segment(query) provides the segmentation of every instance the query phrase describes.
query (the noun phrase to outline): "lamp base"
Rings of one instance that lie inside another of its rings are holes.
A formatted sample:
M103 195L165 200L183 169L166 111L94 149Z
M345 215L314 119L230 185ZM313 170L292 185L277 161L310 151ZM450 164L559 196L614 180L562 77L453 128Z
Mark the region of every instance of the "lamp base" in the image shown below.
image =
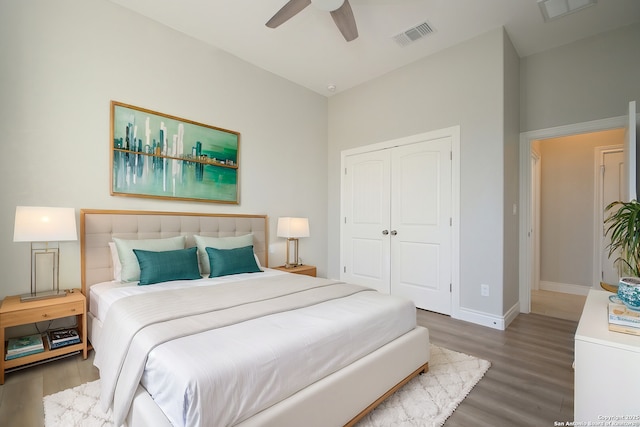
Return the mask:
M286 263L285 266L286 269L294 268L299 267L304 265L301 263Z
M48 291L32 293L21 295L20 298L21 302L31 301L44 299L64 297L68 294L63 290L51 290L53 291Z

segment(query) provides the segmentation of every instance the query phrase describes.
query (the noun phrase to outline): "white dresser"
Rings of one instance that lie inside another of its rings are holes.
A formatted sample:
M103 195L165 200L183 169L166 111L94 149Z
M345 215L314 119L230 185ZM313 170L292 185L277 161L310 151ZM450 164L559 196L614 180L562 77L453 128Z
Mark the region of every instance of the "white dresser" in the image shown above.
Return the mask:
M610 425L625 425L640 426L640 336L608 331L608 298L612 293L600 290L590 290L575 336L574 421L591 422L595 425L607 425L606 421L613 421Z

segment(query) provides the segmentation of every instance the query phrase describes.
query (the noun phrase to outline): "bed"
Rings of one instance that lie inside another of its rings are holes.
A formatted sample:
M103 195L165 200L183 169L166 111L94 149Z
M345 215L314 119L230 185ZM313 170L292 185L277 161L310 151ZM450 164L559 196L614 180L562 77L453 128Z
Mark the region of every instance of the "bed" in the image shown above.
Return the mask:
M365 288L336 281L293 274L268 268L268 216L251 215L99 210L83 209L80 213L82 290L88 301L88 335L100 370L103 404L114 408L114 417L132 427L186 425L287 426L330 426L355 425L362 417L410 379L428 369L429 351L428 329L415 325L415 307L406 301ZM199 274L208 260L236 257L249 261L246 246L218 249L207 246L213 241L237 242L250 242L256 270L207 277L220 263L209 263L207 272L196 278L164 280L154 277L150 286L137 286L148 278L154 264L160 270L183 256L197 254ZM121 257L123 246L142 244L135 252L139 262L138 281L121 282L129 265ZM181 240L185 249L142 250L144 241L153 245ZM200 250L207 243L204 258Z

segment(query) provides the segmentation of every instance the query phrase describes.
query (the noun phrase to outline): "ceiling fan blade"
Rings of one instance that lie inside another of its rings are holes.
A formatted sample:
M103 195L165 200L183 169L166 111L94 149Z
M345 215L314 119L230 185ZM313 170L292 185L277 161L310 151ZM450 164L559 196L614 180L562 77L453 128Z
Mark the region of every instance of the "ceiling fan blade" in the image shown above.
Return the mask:
M348 0L345 0L342 6L336 10L331 12L334 21L340 31L347 42L354 40L358 37L358 32L353 12Z
M275 28L279 26L297 14L311 4L311 0L289 0L265 25L270 28Z

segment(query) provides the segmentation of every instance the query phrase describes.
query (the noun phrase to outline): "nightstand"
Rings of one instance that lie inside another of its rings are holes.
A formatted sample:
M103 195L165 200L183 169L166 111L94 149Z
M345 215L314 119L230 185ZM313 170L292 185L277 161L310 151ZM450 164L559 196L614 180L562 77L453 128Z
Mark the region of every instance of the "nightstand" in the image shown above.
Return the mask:
M316 277L316 267L309 265L302 265L295 267L287 268L284 266L273 267L274 269L283 271L296 274L308 275L309 276Z
M86 312L86 299L79 289L69 290L65 297L21 302L19 296L10 296L5 298L0 306L0 384L4 384L4 378L5 370L60 356L78 351L82 352L83 359L87 359ZM50 350L46 339L43 339L45 348L44 352L5 361L6 352L5 329L9 327L51 320L70 316L76 316L81 343Z

